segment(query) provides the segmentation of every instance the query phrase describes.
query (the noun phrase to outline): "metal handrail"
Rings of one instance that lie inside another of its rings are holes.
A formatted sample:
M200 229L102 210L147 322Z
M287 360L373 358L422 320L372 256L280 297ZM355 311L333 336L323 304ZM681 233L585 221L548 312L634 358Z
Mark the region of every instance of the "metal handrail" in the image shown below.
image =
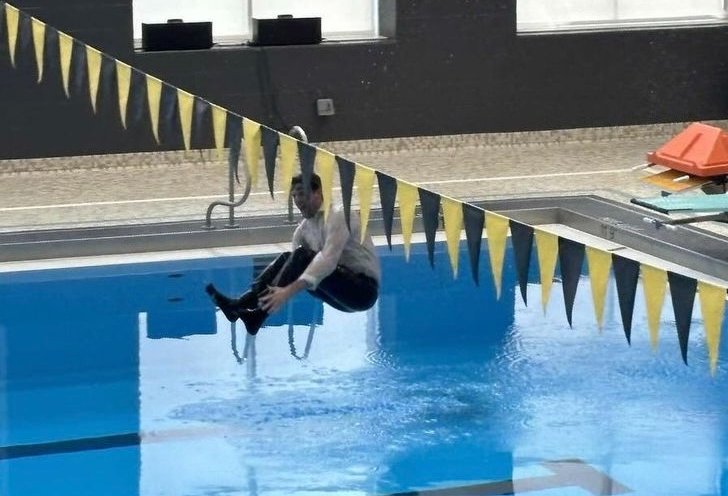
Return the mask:
M252 179L247 166L243 166L245 181L245 189L241 198L236 203L235 198L235 183L236 175L235 170L237 165L232 160L228 160L228 201L222 201L220 200L214 201L208 206L204 228L210 230L215 228L212 224L212 212L216 206L227 206L229 209L228 223L224 227L229 229L239 227L235 224L234 209L243 205L249 196L252 188Z

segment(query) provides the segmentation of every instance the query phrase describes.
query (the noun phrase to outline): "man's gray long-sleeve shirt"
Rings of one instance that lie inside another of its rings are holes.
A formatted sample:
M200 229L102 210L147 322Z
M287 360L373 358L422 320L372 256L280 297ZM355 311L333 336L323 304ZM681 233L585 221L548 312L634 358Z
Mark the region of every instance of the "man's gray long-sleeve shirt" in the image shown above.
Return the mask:
M338 264L356 273L361 273L373 278L379 283L381 273L380 264L370 235L367 233L362 244L361 241L359 215L354 211L350 217L350 230L347 226L342 206L331 206L328 217L325 222L322 210L313 217L302 221L294 232L292 244L294 250L301 245L317 252L314 258L300 278L306 282L312 290L316 289L321 281L335 270Z

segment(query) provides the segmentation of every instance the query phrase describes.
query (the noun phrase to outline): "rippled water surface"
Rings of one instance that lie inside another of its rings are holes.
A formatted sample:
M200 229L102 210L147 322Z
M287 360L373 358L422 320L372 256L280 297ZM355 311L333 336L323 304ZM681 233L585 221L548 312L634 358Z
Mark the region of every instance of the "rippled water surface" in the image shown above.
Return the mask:
M344 314L303 295L273 318L255 339L214 312L201 289L211 280L223 291L238 292L269 257L232 258L4 274L0 287L0 496L58 495L202 495L377 494L450 488L454 494L520 494L551 495L623 494L677 496L727 494L728 382L722 365L713 379L709 373L698 304L695 308L687 367L682 364L669 298L663 311L660 348L650 349L642 292L638 289L631 348L623 335L613 281L609 290L604 328L596 328L587 275L579 283L572 330L567 324L558 276L544 315L534 262L526 307L516 287L512 252L507 254L501 298L497 300L485 253L478 288L471 281L466 253L461 254L460 275L454 282L444 247L438 246L433 271L422 246L415 246L409 265L398 248L381 250L384 276L379 304L366 313Z

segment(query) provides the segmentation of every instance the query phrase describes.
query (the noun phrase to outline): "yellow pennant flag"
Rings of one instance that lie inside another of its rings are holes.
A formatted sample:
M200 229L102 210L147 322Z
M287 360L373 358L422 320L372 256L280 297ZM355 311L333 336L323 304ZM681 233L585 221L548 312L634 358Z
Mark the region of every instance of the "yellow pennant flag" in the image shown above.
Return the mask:
M126 129L126 117L131 81L131 67L123 62L116 60L116 67L118 90L118 96L120 116L123 127Z
M645 298L647 318L651 344L654 350L657 349L659 341L659 333L660 317L664 302L668 279L667 273L665 270L643 264L642 263L640 269L642 276L643 290Z
M260 124L247 118L243 118L243 128L245 149L246 161L251 178L251 185L255 186L257 183L258 172L261 155L261 137Z
M147 93L152 131L156 142L159 143L159 122L160 106L162 87L162 81L150 75L146 75Z
M715 375L717 364L721 334L725 310L726 288L713 285L703 281L698 281L698 289L701 307L701 311L704 324L706 342L709 354L709 361L711 374Z
M586 255L590 281L594 308L598 326L601 331L603 325L604 309L612 258L611 254L593 247L586 246Z
M541 284L542 307L545 313L549 299L558 255L558 236L554 234L544 231L538 229L534 229L534 233L539 263L540 280Z
M496 290L496 296L499 300L501 292L502 273L505 255L507 237L509 226L509 219L493 212L486 211L486 216L485 223L490 261L493 278Z
M365 239L369 218L373 188L375 177L375 171L372 169L357 163L355 175L355 183L359 200L360 208L360 233L361 243Z
M280 163L279 161L280 171L279 179L284 198L288 199L290 192L292 178L293 178L298 146L298 141L294 138L287 134L279 133Z
M451 198L442 196L441 199L444 221L444 226L446 235L448 252L450 259L454 279L458 274L459 248L461 232L463 228L463 216L462 203Z
M194 100L194 96L187 92L177 88L177 95L180 119L185 149L188 150L191 148L191 136L193 112Z
M213 134L214 134L215 147L217 150L219 161L224 159L225 138L227 119L227 111L221 107L215 105L211 105L212 111Z
M16 8L6 3L5 6L5 12L8 40L8 50L12 66L15 67L15 59L18 35L19 23L19 10Z
M415 214L418 197L418 190L415 185L397 179L397 200L399 208L403 238L405 257L409 262L411 237L412 237Z
M97 105L97 99L98 93L102 59L101 52L92 47L87 45L86 47L88 79L89 83L89 91L92 108L94 113L96 113Z
M331 201L333 186L333 176L335 165L335 156L331 153L323 149L317 148L315 162L316 170L321 179L322 186L324 218L328 218L329 209Z
M44 58L45 36L46 24L33 17L32 20L32 27L34 47L36 59L38 76L37 82L39 83L42 81L44 65Z
M69 88L69 78L73 44L73 38L62 32L59 32L59 44L60 62L62 77L64 91L67 97L70 97Z

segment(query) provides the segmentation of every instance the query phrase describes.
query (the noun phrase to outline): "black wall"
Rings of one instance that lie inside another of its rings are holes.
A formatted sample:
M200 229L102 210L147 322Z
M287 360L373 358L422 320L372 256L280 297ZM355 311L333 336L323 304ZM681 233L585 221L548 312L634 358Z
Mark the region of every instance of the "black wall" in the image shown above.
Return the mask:
M131 0L16 0L14 5L81 40L170 83L281 131L295 124L305 127L312 141L386 137L548 129L716 119L728 118L728 27L713 27L534 35L516 35L516 0L381 0L385 31L394 30L394 37L384 41L266 48L241 47L183 52L133 53ZM124 131L119 122L116 98L103 99L113 88L102 89L102 102L98 117L92 114L84 84L79 84L70 102L63 96L57 67L47 67L45 80L38 86L31 43L21 36L17 70L10 67L3 26L0 42L0 107L1 111L0 158L56 156L179 148L179 140L169 140L160 147L155 144L146 122ZM315 100L322 97L334 99L337 114L331 117L316 117Z

